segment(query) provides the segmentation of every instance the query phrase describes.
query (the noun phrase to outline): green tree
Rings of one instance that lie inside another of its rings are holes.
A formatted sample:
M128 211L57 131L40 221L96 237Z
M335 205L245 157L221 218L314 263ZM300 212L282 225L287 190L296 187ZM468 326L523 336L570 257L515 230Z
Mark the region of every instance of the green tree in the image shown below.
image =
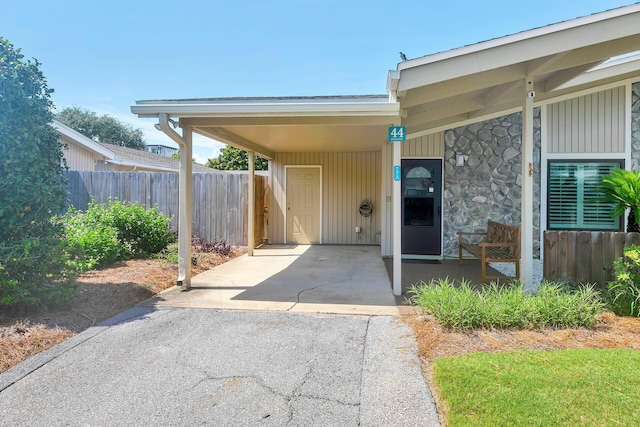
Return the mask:
M248 170L248 153L235 147L227 145L221 149L220 155L213 159L209 159L205 164L205 166L220 170ZM255 170L268 170L268 161L258 156L255 156Z
M621 169L615 169L608 175L603 177L601 181L601 186L603 193L603 200L614 204L611 216L614 217L622 215L628 209L630 209L627 219L627 232L640 232L640 228L637 221L640 217L640 175L637 171L633 171Z
M123 123L108 115L99 116L94 112L82 109L78 107L70 107L64 109L56 115L57 119L86 136L96 141L106 143L127 147L140 150L145 150L146 146L143 137L143 133L140 129L136 129L129 125Z
M67 201L63 172L65 167L62 144L50 124L53 119L51 93L37 60L24 60L24 55L5 39L0 37L0 307L21 308L67 302L73 295L74 287L64 280L67 266L62 240L62 226L52 218L66 211Z

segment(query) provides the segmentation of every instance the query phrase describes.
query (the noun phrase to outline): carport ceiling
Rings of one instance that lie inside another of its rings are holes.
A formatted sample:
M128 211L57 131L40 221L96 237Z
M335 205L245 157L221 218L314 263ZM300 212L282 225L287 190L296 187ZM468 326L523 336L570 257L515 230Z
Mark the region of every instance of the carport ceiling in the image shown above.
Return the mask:
M399 103L389 102L388 95L279 98L230 98L154 101L138 101L131 110L140 117L157 117L160 112L180 120L181 127L189 123L194 132L258 154L271 159L276 152L336 152L379 151L387 139L388 126L399 123Z
M629 6L560 23L400 63L397 69L389 73L388 89L396 91L398 100L401 104L401 114L409 136L416 136L444 129L466 121L477 121L522 106L524 93L523 86L525 79L534 81L535 102L540 102L567 92L567 86L572 80L613 57L640 50L640 3ZM600 84L594 80L593 85Z
M339 152L380 151L387 138L387 130L391 122L381 125L362 124L330 125L268 125L226 126L222 128L199 126L194 128L194 132L216 139L228 140L232 143L235 136L251 141L255 141L267 149L274 152Z

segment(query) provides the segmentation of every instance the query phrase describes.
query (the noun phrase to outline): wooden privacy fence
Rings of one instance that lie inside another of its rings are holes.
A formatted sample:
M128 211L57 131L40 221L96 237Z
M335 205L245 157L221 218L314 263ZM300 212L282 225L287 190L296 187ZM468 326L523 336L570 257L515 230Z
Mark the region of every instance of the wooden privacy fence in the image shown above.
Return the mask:
M122 201L137 202L148 208L155 206L168 217L173 216L170 227L177 231L178 217L178 188L179 178L177 173L127 172L90 172L66 171L71 206L84 211L92 198L103 204L111 198L116 198ZM248 208L248 173L193 173L193 234L208 240L223 239L233 246L247 246L248 224L247 218ZM256 244L262 243L264 235L264 207L267 181L267 177L258 175L255 178L255 227L254 240Z
M544 231L544 251L543 274L545 279L572 282L591 283L601 288L606 287L607 283L614 279L613 262L623 255L624 248L634 244L640 244L640 233L581 231Z

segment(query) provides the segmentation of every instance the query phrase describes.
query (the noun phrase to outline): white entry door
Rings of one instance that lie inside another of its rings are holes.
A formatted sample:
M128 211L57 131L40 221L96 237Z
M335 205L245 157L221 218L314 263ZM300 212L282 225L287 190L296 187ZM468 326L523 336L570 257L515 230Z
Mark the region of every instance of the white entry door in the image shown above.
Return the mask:
M300 243L307 244L320 242L320 168L314 167L288 167L286 170L286 197L287 201L286 212L286 239L288 243Z

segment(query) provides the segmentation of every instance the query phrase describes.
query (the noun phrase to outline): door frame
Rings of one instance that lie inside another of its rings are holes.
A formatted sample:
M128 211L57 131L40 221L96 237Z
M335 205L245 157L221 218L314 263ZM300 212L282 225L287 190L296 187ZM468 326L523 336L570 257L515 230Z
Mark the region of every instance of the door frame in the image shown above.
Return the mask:
M444 202L445 166L445 162L443 157L402 157L401 160L438 160L441 164L441 186L440 193L441 213L440 218L441 222L440 227L440 255L428 255L406 254L401 254L401 259L432 260L444 260L444 219L445 209ZM403 217L398 220L403 221Z
M288 169L301 168L313 169L315 168L319 169L319 205L319 237L318 244L323 244L323 227L322 229L323 219L323 170L322 165L285 165L284 168L285 171L284 176L284 230L283 242L287 242L287 231L288 219L287 200L288 196L287 191L287 185Z

